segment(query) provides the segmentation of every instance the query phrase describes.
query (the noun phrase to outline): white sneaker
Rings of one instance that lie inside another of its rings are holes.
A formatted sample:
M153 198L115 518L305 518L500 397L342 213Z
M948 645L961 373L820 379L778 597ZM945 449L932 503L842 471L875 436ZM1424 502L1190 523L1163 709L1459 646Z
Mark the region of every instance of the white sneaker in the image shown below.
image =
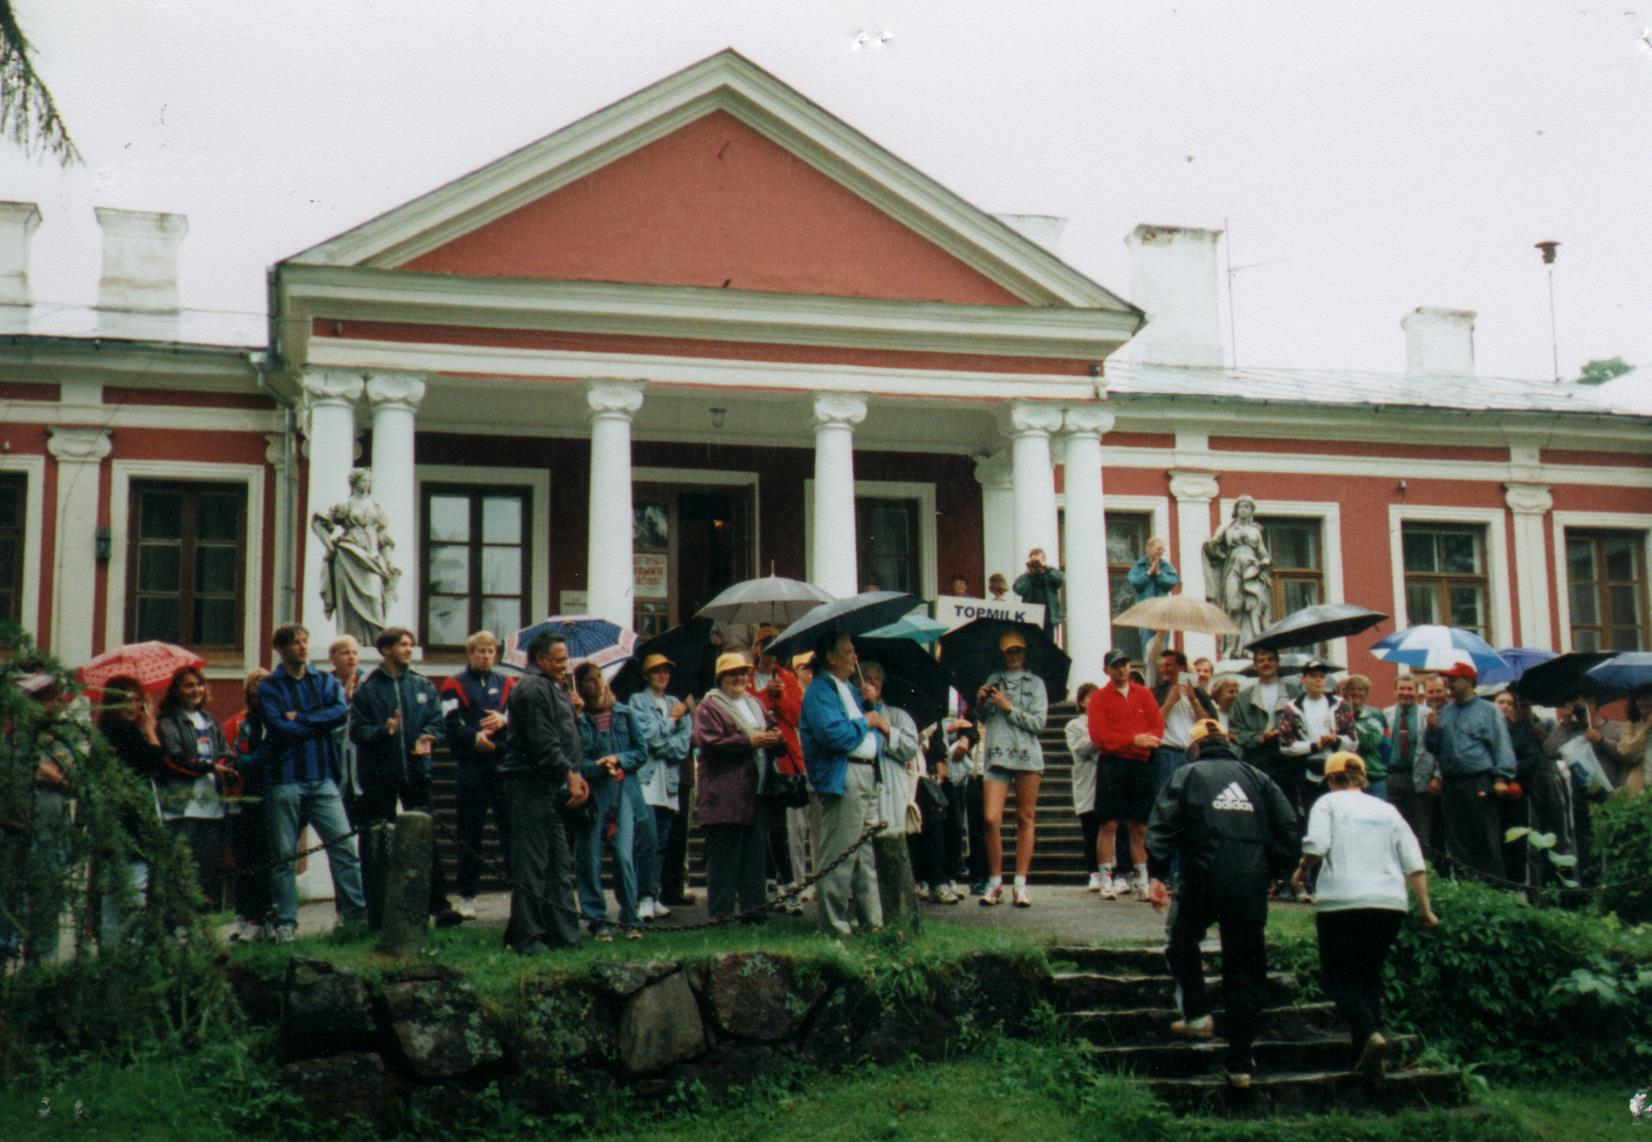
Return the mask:
M1102 874L1098 871L1090 873L1087 887L1087 891L1094 893L1100 893L1103 888L1103 881Z
M1013 903L1015 907L1024 908L1031 907L1032 902L1028 888L1024 886L1015 886L1013 889Z
M460 915L466 919L475 919L477 915L477 907L476 898L468 896L461 898L457 910Z
M662 902L657 899L649 901L652 918L661 919L671 916L670 909Z
M642 898L638 904L637 912L640 919L645 921L650 920L655 917L655 905L652 898Z
M1134 883L1131 890L1134 899L1141 901L1147 901L1149 898L1149 884L1147 880L1143 878L1137 878Z
M293 944L296 939L296 927L291 925L279 925L274 930L274 941L279 944Z
M1103 900L1116 900L1121 895L1128 891L1127 883L1112 875L1103 874L1100 893Z

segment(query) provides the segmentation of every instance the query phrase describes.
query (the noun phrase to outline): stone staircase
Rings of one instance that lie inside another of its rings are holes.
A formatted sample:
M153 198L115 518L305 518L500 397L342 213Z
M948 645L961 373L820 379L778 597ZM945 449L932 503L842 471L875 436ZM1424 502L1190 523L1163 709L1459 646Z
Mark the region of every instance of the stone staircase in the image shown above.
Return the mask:
M1082 828L1072 808L1071 759L1064 736L1066 723L1077 714L1071 702L1051 706L1045 732L1040 735L1046 766L1040 789L1037 823L1037 847L1030 877L1034 884L1083 884L1088 877L1082 862ZM456 852L444 829L456 830L455 763L445 751L439 751L433 763L434 797L437 822L437 841L451 885L456 874ZM696 829L689 835L689 859L692 884L704 883L700 831ZM1012 800L1005 813L1003 828L1006 863L1012 863L1016 830ZM499 852L496 830L490 813L485 830L483 852L496 858ZM482 891L504 890L505 884L488 869L483 870Z
M1378 1080L1350 1073L1355 1052L1331 1002L1301 1002L1295 977L1280 972L1269 975L1267 1004L1254 1048L1257 1070L1250 1090L1231 1090L1223 1072L1224 1041L1194 1041L1173 1037L1168 1026L1175 1019L1174 984L1158 949L1057 946L1048 952L1055 969L1054 1000L1068 1033L1094 1045L1098 1065L1130 1074L1146 1081L1153 1094L1179 1113L1294 1114L1352 1111L1392 1113L1409 1108L1455 1108L1465 1103L1466 1091L1461 1072L1406 1065L1416 1045L1413 1036L1390 1036L1388 1073ZM1215 957L1208 950L1204 958L1220 1027L1222 999Z

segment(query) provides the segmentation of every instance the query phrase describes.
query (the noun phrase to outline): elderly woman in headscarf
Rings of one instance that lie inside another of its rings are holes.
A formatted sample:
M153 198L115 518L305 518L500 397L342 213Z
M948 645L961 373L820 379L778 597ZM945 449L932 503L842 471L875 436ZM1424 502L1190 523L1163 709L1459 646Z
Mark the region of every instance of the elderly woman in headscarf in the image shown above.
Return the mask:
M704 830L709 915L713 921L760 909L765 902L765 857L766 819L761 795L768 750L785 745L781 731L774 729L762 704L748 692L753 670L744 653L720 654L715 665L716 684L694 710L692 740L698 752L696 817Z

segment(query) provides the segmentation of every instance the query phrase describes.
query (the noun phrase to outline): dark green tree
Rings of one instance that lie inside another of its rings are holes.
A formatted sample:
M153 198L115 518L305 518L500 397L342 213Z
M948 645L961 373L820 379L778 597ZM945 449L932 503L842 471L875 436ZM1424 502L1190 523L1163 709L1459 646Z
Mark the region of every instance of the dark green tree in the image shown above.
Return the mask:
M1590 360L1582 366L1576 383L1588 385L1598 385L1631 371L1635 368L1619 356L1610 358Z
M0 0L0 136L7 137L27 152L33 153L38 149L54 156L65 166L78 161L80 156L47 86L34 68L29 55L29 45L16 18L12 0Z

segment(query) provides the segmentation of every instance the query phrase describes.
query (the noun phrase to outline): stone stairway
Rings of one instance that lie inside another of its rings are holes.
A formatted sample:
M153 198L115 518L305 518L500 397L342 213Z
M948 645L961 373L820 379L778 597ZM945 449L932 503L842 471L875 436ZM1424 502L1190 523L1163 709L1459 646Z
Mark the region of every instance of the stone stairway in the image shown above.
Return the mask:
M1257 1070L1250 1090L1231 1090L1223 1073L1224 1042L1177 1039L1168 1029L1175 1017L1174 986L1159 949L1057 946L1048 953L1055 969L1055 1002L1069 1033L1094 1045L1097 1064L1145 1079L1154 1095L1180 1113L1293 1114L1353 1111L1388 1113L1419 1107L1450 1108L1464 1104L1466 1092L1461 1072L1406 1065L1416 1045L1413 1036L1390 1036L1388 1073L1378 1080L1350 1073L1354 1051L1331 1002L1301 1002L1295 978L1282 972L1269 975L1267 1004L1254 1048ZM1205 961L1220 1028L1222 997L1215 957L1207 951Z
M1040 789L1037 823L1037 847L1030 877L1033 884L1083 884L1088 876L1082 861L1082 829L1072 806L1071 759L1064 736L1065 725L1077 714L1072 702L1051 706L1045 732L1040 735L1046 766ZM443 829L456 829L455 761L442 749L433 761L434 806L438 825L437 838L451 886L456 875L456 852ZM689 835L689 858L692 883L704 883L700 831L694 829ZM1012 864L1016 830L1012 800L1006 809L1003 825L1006 865ZM483 852L497 858L499 852L496 828L490 813L485 829ZM482 875L482 891L502 890L506 885L488 869Z

